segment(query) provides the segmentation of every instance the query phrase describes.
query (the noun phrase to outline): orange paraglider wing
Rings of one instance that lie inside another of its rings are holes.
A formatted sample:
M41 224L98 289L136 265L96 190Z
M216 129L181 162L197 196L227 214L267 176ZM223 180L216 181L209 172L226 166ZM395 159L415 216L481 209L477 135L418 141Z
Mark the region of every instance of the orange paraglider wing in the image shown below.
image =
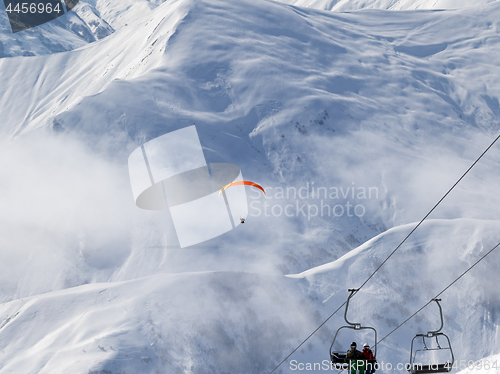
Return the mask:
M237 181L228 184L221 189L219 193L219 197L223 191L230 187L240 185L246 185L255 187L259 189L266 195L266 193L264 189L259 185L253 182L249 181Z

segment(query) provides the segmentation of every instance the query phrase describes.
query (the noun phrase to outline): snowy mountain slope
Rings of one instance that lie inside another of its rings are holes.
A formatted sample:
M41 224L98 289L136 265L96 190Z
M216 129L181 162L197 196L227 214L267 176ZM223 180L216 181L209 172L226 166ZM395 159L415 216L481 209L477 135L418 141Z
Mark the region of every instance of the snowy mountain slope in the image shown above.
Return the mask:
M187 273L174 275L158 275L125 282L98 283L9 302L0 305L1 363L0 373L142 373L169 372L204 373L267 373L346 299L346 288L359 286L409 231L413 224L389 230L333 262L297 275L283 276L230 272ZM378 328L379 340L429 300L495 244L500 227L498 222L461 219L457 220L432 220L424 224L409 241L353 299L349 312L349 320ZM498 253L494 254L441 296L445 319L444 332L450 336L457 362L475 361L499 351L498 317L500 306L496 293ZM440 319L435 305L431 305L378 346L379 363L395 365L408 362L410 341L414 335L437 327ZM342 310L277 372L292 372L292 360L296 363L321 363L328 358L328 349L336 329L344 324ZM335 349L344 350L352 340L372 343L372 336L341 334ZM324 372L304 369L293 372ZM379 373L394 372L386 369Z
M365 9L403 10L430 9L458 9L462 8L475 7L492 3L498 0L408 0L280 0L280 2L302 7L341 12L350 12Z
M0 358L1 364L0 373L136 373L178 372L215 373L256 373L268 369L270 360L276 361L291 342L312 327L310 319L315 311L308 305L302 305L297 286L304 282L277 276L236 273L190 273L179 275L161 275L125 282L87 285L58 292L10 302L0 307L2 340Z
M272 368L347 297L345 289L358 285L488 145L499 128L498 5L450 12L394 12L368 11L349 14L334 14L264 1L182 1L168 1L146 17L83 49L51 55L0 60L1 145L0 150L0 285L2 290L0 359L4 372L56 372L72 365L82 372L162 372L165 367L187 373L259 372ZM498 147L494 147L413 238L353 301L352 318L377 326L381 337L416 310L498 240ZM129 185L126 160L131 151L149 139L195 123L208 162L231 162L240 166L246 179L256 180L267 188L267 198L249 191L250 214L244 225L199 247L176 250L165 249L163 213L142 211L134 206ZM477 359L498 353L497 256L490 259L442 297L447 330L461 359ZM437 314L430 306L428 313L405 326L381 344L379 358L392 363L407 360L410 337L435 325ZM319 362L325 359L334 330L343 320L340 313L292 359ZM352 204L350 215L314 215L314 207ZM362 204L366 214L356 217L352 208Z
M366 286L354 297L350 310L349 319L378 329L378 340L382 338L446 287L478 259L499 242L497 221L461 220L430 220L417 230L405 245L389 260ZM500 308L497 292L498 273L493 270L499 260L499 251L493 253L454 285L441 295L445 324L443 330L450 338L458 365L483 358L499 352L500 338L498 327L498 315ZM332 310L347 296L344 288L357 288L401 241L415 225L411 224L391 229L350 252L334 262L309 270L298 275L307 279L310 284L309 293L323 300L323 305ZM408 362L411 339L418 333L424 333L439 327L439 314L435 303L430 305L382 342L379 348L381 354L379 358L394 365ZM335 348L341 350L354 339L344 333L344 342ZM342 324L343 316L338 315L329 326ZM332 337L335 330L330 326L329 333Z
M92 8L97 10L100 16L116 30L117 30L127 25L135 22L142 17L147 15L158 6L165 2L165 0L133 0L113 1L91 0L83 0L83 3L91 6Z
M102 39L110 35L116 30L135 22L142 17L147 15L164 1L137 0L121 1L112 2L95 0L82 0L67 14L49 23L18 33L12 34L4 4L0 3L0 58L7 57L44 55L73 50Z
M53 279L48 284L76 285L83 280L123 280L163 271L243 270L270 269L283 273L296 272L333 260L390 227L419 220L490 142L499 124L498 32L495 19L500 10L497 4L474 12L409 12L402 14L372 12L339 15L295 8L273 2L241 3L179 1L162 4L144 23L122 29L106 39L78 51L30 58L0 60L0 92L4 139L25 134L40 136L34 129L65 130L53 142L50 151L71 162L75 171L96 157L102 160L104 170L115 164L121 175L111 182L99 174L88 174L88 183L76 189L82 197L78 206L86 217L101 216L90 192L102 184L121 186L111 203L130 208L107 234L112 243L124 229L131 233L118 258L139 259L115 263L102 273L100 268L88 270L87 263L99 247L92 233L108 223L94 217L94 227L74 217L67 241L78 243L83 254L71 248L68 255L83 266L70 280ZM132 199L126 197L126 158L141 142L195 122L209 162L233 162L241 167L245 176L268 187L268 198L252 197L249 224L207 244L218 251L193 248L188 261L184 252L166 253L162 247L161 216L133 211ZM496 147L435 214L434 218L461 218L498 219L498 211L490 208L498 203L496 166L500 157ZM18 169L33 168L30 159L3 163L3 180L22 180L28 191L14 186L4 198L9 210L15 211L21 201L39 213L21 214L15 223L8 214L2 215L6 247L18 248L14 226L45 226L27 219L53 209L53 205L30 196L30 177L12 178ZM65 173L49 158L55 178L42 178L40 191L56 191L59 196L72 196L75 191L59 184ZM4 153L33 149L40 160L46 159L43 143L38 147L20 140ZM89 148L77 156L68 151L65 143L75 137ZM41 291L38 282L21 293L14 292L17 298ZM313 185L327 190L329 196L305 194ZM75 213L62 207L54 225ZM49 249L53 240L35 242ZM359 204L358 213L366 213L358 218L352 209ZM452 28L457 22L464 26L459 32Z
M471 362L466 364L467 368L460 371L459 374L472 374L476 373L495 374L500 372L500 368L498 367L500 362L500 355L496 354L498 355L493 355L485 358L476 362Z
M82 2L75 7L73 11L49 23L14 34L12 32L8 19L3 1L0 5L0 58L19 56L29 56L42 55L56 53L75 49L101 39L111 34L114 30L107 22L100 18L97 10Z
M340 16L265 2L252 5L203 2L173 2L162 5L145 23L134 28L124 28L101 42L68 54L0 60L1 108L4 137L30 133L35 140L4 147L3 184L12 186L4 197L5 212L19 212L13 222L11 213L2 214L4 248L11 248L15 259L24 247L59 248L57 257L65 270L48 277L46 284L24 274L14 278L5 299L77 285L87 281L125 280L165 271L244 270L271 269L285 273L304 270L336 258L388 228L420 219L489 142L499 123L498 99L497 30L493 20L500 9L495 5L475 13L412 13L389 15L373 12ZM208 162L235 162L247 177L268 186L268 199L257 198L249 220L245 227L206 244L218 251L167 252L162 247L161 216L136 210L128 193L126 157L140 142L196 122ZM437 212L435 217L498 219L498 211L490 208L498 203L496 166L500 156L496 147ZM9 157L10 152L24 153L24 148L54 173L41 178L40 194L55 194L52 200L39 199L31 190L31 175L16 172L25 169L37 174L32 159ZM345 211L342 216L307 216L307 204L321 209L321 204L363 206L367 213L361 218ZM324 199L279 196L279 186L303 191L315 181L315 186L338 190L338 197ZM65 240L46 234L18 243L18 226L45 233L46 213L56 209L59 213L50 216L50 227L68 226ZM60 184L66 170L58 167L57 159L66 159L75 181L90 162L99 170L117 169L118 174L87 173L86 184ZM109 186L118 186L109 207L127 206L111 226L108 222L113 213L106 203L97 204L88 187L105 201ZM50 157L34 129L43 127L66 131L50 142ZM92 147L74 155L66 145L74 136ZM99 253L104 243L118 249L117 260L104 261ZM263 210L266 202L277 212L288 204L294 205L293 218ZM371 198L351 194L352 188L375 189ZM55 198L61 196L68 202L76 192L80 198L69 209ZM18 206L29 206L30 214L18 210ZM450 26L464 24L459 34ZM37 260L29 260L38 275Z

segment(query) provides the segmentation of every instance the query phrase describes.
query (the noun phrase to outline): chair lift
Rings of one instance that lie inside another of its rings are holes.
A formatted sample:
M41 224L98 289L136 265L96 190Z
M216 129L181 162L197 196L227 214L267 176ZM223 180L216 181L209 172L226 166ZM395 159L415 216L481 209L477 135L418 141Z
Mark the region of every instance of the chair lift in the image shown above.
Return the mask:
M433 299L439 307L441 321L441 325L439 329L434 331L430 331L425 334L418 334L412 339L410 355L410 365L407 371L411 374L443 373L452 371L454 361L454 356L450 341L447 335L441 332L440 332L444 325L442 309L440 303L441 299ZM430 365L415 364L415 359L417 352L438 351L440 350L449 350L451 355L451 362L449 361L443 364L428 364ZM422 339L424 349L413 350L414 340L421 337ZM428 348L425 341L426 338L430 339L435 338L437 348ZM442 347L439 343L438 336L442 336L445 337L448 343L448 347Z
M337 331L334 337L330 347L330 356L332 365L335 367L343 366L345 364L350 364L350 359L346 358L346 351L334 352L332 350L337 337L339 333L342 329L364 330L366 329L373 330L374 334L374 342L373 346L374 348L373 353L375 360L365 360L375 366L376 360L377 338L377 332L375 328L366 326L362 327L360 323L353 323L348 321L347 317L347 313L349 305L350 300L359 289L349 289L350 295L348 296L346 305L345 309L344 318L348 326L341 326Z

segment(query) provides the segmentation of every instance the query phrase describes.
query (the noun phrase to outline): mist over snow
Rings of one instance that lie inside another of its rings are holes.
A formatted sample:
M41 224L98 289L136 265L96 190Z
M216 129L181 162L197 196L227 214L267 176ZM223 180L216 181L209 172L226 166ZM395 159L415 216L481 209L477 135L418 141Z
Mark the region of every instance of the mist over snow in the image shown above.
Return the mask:
M231 0L103 1L81 1L75 11L53 22L12 35L3 7L0 11L0 305L0 373L268 373L347 298L347 288L359 287L493 140L500 129L500 3L496 1L370 1L290 2ZM381 339L500 241L500 173L500 145L496 145L352 301L349 319L376 327ZM247 189L249 212L246 222L226 234L196 246L180 249L166 248L166 213L139 209L134 205L127 164L128 155L142 144L161 135L195 124L207 163L236 163L246 178L264 186L268 196ZM441 296L445 320L444 330L451 338L457 362L497 360L499 352L499 254L495 252ZM408 362L411 338L439 326L437 307L433 303L379 345L378 361L394 364ZM326 370L293 370L289 361L319 363L329 359L328 348L343 319L342 309L276 373L322 372ZM351 341L372 343L369 336L344 335L335 349L347 349ZM497 369L473 371L459 366L463 373L497 373Z

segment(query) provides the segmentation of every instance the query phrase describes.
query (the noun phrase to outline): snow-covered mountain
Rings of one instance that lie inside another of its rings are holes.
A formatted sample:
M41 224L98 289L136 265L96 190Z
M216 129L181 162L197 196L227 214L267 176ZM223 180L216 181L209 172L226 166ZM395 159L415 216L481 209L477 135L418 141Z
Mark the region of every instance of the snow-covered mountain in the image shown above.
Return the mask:
M89 2L80 4L117 31L98 41L69 46L70 52L0 59L0 286L3 303L0 307L0 373L133 373L176 372L197 373L262 373L270 370L347 298L346 288L357 287L490 143L500 127L499 2L451 11L429 11L332 13L269 1L177 0L164 2ZM415 311L498 241L498 196L500 151L495 146L411 239L352 301L351 318L377 327L381 338ZM175 251L164 247L165 219L161 212L140 211L133 202L127 168L127 156L146 140L195 124L208 162L237 163L246 178L266 186L267 198L249 191L250 211L246 224L200 246ZM442 296L446 331L452 339L458 360L478 360L498 353L497 253ZM432 306L381 343L378 360L394 363L407 361L412 336L436 325L437 313ZM334 330L343 322L341 312L292 358L305 363L326 360ZM51 25L64 43L74 38Z
M19 56L31 56L49 54L72 50L83 46L110 35L114 30L108 23L99 17L99 12L94 8L82 2L75 7L74 10L55 20L32 29L25 30L16 34L12 33L4 3L0 3L0 58Z
M8 302L0 306L3 321L1 328L2 373L66 373L146 373L169 372L206 373L255 373L268 372L344 301L347 295L346 288L358 286L410 230L411 224L387 231L335 261L297 275L285 276L240 272L206 272L158 275L122 282L97 283ZM352 301L349 311L350 320L378 328L379 340L439 292L492 246L497 235L500 228L497 221L461 219L428 221L411 240ZM498 352L498 312L500 307L496 287L499 277L494 265L485 262L442 295L445 321L444 331L452 341L457 368ZM413 336L439 327L439 316L436 306L430 305L416 317L382 342L378 348L378 360L384 366L408 363L410 342ZM277 372L319 372L323 370L293 370L300 363L321 363L328 358L328 349L336 329L344 324L342 310ZM342 350L353 340L373 344L373 336L341 334L335 349ZM498 264L498 257L488 259Z
M110 35L116 30L120 29L148 14L160 4L164 2L163 0L126 0L113 2L94 0L82 0L67 14L51 22L16 34L12 33L4 3L0 3L0 58L6 57L44 55L73 50L102 39Z
M350 12L365 9L402 10L433 9L456 9L483 6L498 1L496 0L409 0L278 0L281 2L302 7L308 7L316 9L343 12Z

